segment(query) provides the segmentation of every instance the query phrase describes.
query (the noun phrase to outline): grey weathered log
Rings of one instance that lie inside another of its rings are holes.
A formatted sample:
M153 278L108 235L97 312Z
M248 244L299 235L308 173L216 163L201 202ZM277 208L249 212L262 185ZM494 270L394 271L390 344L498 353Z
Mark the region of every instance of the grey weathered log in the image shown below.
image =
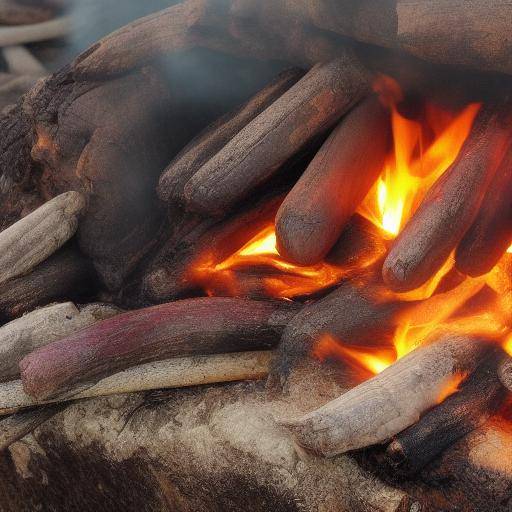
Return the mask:
M178 388L246 380L256 380L263 379L268 373L272 353L268 351L256 351L202 356L192 356L169 359L136 366L102 379L91 387L84 390L82 386L78 386L65 397L62 401L77 400L88 398L161 389ZM29 407L60 402L59 399L47 401L37 400L24 392L21 379L0 384L0 415L10 414Z
M340 123L317 154L281 206L276 218L276 231L279 251L285 258L303 265L309 265L321 261L337 241L343 229L383 169L389 146L391 125L388 111L375 96L370 96L353 109Z
M501 382L508 390L512 392L512 358L509 357L502 361L498 369L498 374Z
M44 306L56 301L71 299L85 299L97 289L97 277L89 260L83 257L76 249L66 248L61 250L36 267L31 273L8 281L0 285L0 318L5 319L15 318L40 306Z
M502 351L492 349L476 370L459 386L459 390L448 397L440 404L427 413L416 423L396 436L386 451L387 458L397 473L409 475L417 473L459 439L481 426L502 407L507 394L505 389L498 379L497 370L499 363L503 358Z
M512 191L512 150L509 150L497 171L489 187L477 217L457 248L456 255L456 266L461 272L473 276L482 275L491 271L512 243Z
M0 233L0 283L28 272L51 255L72 237L78 228L78 218L85 208L85 199L80 193L72 191L57 196L7 229Z
M41 347L66 336L98 321L106 319L121 312L119 308L109 304L91 304L81 307L77 307L71 302L51 305L31 312L5 325L0 328L0 382L16 378L19 374L19 362L31 352Z
M26 356L20 363L21 374L25 391L36 399L45 399L66 394L77 385L82 383L91 384L104 377L138 364L186 355L199 355L270 348L276 345L284 328L297 311L298 306L284 302L270 301L253 301L244 299L214 297L184 300L125 313L97 323L65 338L45 346Z
M161 199L165 201L174 200L180 201L183 195L183 189L187 181L210 159L218 152L242 129L300 79L305 74L302 70L294 68L283 72L271 83L252 97L245 103L232 112L225 115L209 126L195 138L176 156L163 173L159 181L158 192Z
M218 153L204 165L185 185L184 198L188 208L204 214L222 215L246 197L255 189L277 173L285 162L320 135L333 126L339 118L367 93L369 86L369 75L353 55L348 54L328 63L316 66L301 80L292 87L243 129Z
M58 10L59 5L54 2L42 0L0 0L0 25L24 25L44 22L50 20Z
M473 127L455 162L438 180L428 192L421 205L396 239L383 265L383 275L385 283L395 291L408 291L420 286L436 273L456 247L477 216L486 191L512 140L512 132L510 128L510 106L501 104L483 107L476 119Z
M2 49L2 53L7 64L10 73L21 75L27 75L36 77L40 77L48 73L43 65L30 51L26 46L20 45L16 45L14 46L9 46Z
M0 27L0 46L10 46L22 44L33 43L55 39L64 37L70 34L72 30L72 22L71 17L65 16L60 17L44 22L24 25L5 27Z
M20 412L16 413L9 417L0 421L0 451L7 449L10 445L26 436L65 408L66 407L60 404L42 407L32 410Z
M414 350L379 374L316 410L296 419L280 418L281 422L290 432L298 446L308 451L325 456L330 456L384 442L419 420L420 415L438 402L445 386L458 374L472 373L488 349L486 341L477 337L446 334Z

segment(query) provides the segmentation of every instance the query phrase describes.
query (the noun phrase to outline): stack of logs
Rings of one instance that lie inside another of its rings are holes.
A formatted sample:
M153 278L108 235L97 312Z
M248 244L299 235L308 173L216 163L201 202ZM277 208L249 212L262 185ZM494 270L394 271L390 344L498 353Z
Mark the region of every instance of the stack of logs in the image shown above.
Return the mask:
M359 346L389 339L398 326L413 319L416 326L434 318L440 323L463 313L448 306L455 295L460 306L483 297L488 303L504 302L503 329L494 335L439 332L383 372L302 418L280 420L300 448L326 457L387 442L386 460L399 472L416 473L460 437L478 427L501 408L512 388L512 363L499 343L512 327L511 283L504 284L499 297L481 278L503 261L512 239L512 150L511 109L505 88L499 90L481 108L456 161L432 187L396 240L387 243L356 211L381 173L390 142L389 111L372 91L375 74L357 58L352 49L308 32L303 49L287 43L282 52L303 53L301 62L326 54L337 56L308 70L289 69L248 101L204 130L176 155L183 142L178 135L171 145L166 137L172 101L158 69L148 67L120 74L156 50L181 49L195 45L235 49L228 33L218 40L208 29L216 10L205 1L181 4L109 37L78 58L76 62L41 82L1 117L0 234L0 315L5 324L0 329L0 414L13 414L0 422L0 447L4 448L59 411L71 400L150 389L263 378L271 371L270 389L285 388L295 375L316 364L311 357L315 343L324 332ZM269 299L259 284L270 271L263 269L239 278L247 283L237 297L206 297L190 270L208 249L221 261L240 248L274 218L279 254L299 267L323 262L348 270L325 289L294 301ZM427 300L401 301L398 295L422 287L455 251L455 285L447 285ZM460 390L439 403L439 395L450 379L463 375ZM153 32L162 34L160 46L128 44ZM377 254L361 270L362 253ZM188 36L176 38L176 26Z

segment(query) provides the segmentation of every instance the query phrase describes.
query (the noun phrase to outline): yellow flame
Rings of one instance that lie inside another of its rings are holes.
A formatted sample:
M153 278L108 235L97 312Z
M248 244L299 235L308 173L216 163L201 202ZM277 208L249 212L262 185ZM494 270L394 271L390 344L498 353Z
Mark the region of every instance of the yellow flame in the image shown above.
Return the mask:
M503 345L504 350L511 356L512 356L512 334L510 334L505 341Z

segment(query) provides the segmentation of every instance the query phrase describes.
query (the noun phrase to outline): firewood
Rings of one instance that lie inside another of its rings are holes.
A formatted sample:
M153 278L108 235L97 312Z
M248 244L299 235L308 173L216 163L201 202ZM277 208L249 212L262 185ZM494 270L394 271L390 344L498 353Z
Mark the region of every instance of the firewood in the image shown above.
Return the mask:
M208 264L209 259L220 263L241 248L264 228L272 223L283 196L279 193L261 198L252 208L242 210L242 211L220 222L210 218L202 219L192 222L187 232L178 238L172 237L156 256L145 272L143 291L144 296L152 302L160 302L181 297L187 292L191 292L201 285L200 275L193 270Z
M222 215L247 196L257 187L276 174L284 163L316 137L324 133L368 91L368 74L354 57L345 57L314 67L311 71L243 129L218 153L204 165L185 185L184 196L187 206L197 212L216 215Z
M304 72L296 67L282 73L271 83L234 111L227 114L208 127L182 150L174 159L161 176L158 189L159 196L163 201L180 200L183 196L183 189L188 180L210 159L218 152L241 130L299 80L304 76Z
M376 97L371 96L353 109L340 123L313 160L303 175L282 204L276 219L276 228L279 252L286 258L303 265L313 264L322 260L337 241L343 229L383 169L390 139L390 125L389 114ZM369 151L369 141L371 141L371 151Z
M21 75L31 75L36 77L46 75L47 71L40 61L28 50L26 46L19 45L2 48L2 53L7 64L10 73Z
M44 405L57 402L90 398L118 394L131 393L161 389L189 387L210 384L248 380L258 380L263 378L267 375L271 357L271 351L256 351L203 356L192 356L169 359L135 366L103 379L91 387L85 389L81 386L71 389L66 397L52 401L43 401L37 400L24 392L22 382L18 380L0 384L0 416L14 413L29 407Z
M64 406L57 404L32 410L20 412L0 421L0 452L6 449L12 444L34 431L38 427L63 410Z
M308 451L325 456L332 456L386 441L417 421L422 413L438 403L445 387L457 374L472 373L488 349L488 343L477 337L447 334L416 349L376 376L321 407L298 419L281 421L298 445Z
M185 300L129 312L101 322L72 335L43 347L24 358L20 364L21 373L25 391L36 399L43 399L63 394L79 383L90 382L137 364L178 356L207 354L268 348L276 344L286 324L297 311L297 306L285 303L244 300L216 297Z
M57 6L50 2L38 0L0 0L0 25L24 25L44 22L50 20L55 14L57 10Z
M19 362L31 352L43 346L66 336L96 322L110 317L121 312L118 307L106 304L91 304L79 308L70 302L47 306L29 313L20 318L9 323L0 328L0 380L4 381L12 379L19 375Z
M390 341L395 329L400 321L400 313L410 305L388 295L384 287L374 282L372 273L355 278L344 283L324 298L303 308L285 329L272 370L269 387L286 387L289 376L296 366L300 364L304 358L312 357L312 351L314 344L322 334L328 333L347 344L364 345L374 345L377 339L380 342Z
M61 16L60 17L44 22L24 25L4 27L0 27L0 46L10 46L31 43L66 37L71 33L72 27L72 21L70 16Z
M58 252L34 269L31 273L8 281L0 286L0 319L12 319L34 309L39 306L43 306L55 301L66 299L82 299L95 290L96 276L90 262L77 251L71 248L67 248Z
M484 275L493 269L512 242L512 205L510 199L512 195L512 151L509 150L502 163L498 169L490 185L478 214L473 224L462 240L457 249L456 256L456 265L461 272L473 276Z
M511 139L511 133L506 120L509 113L505 105L484 107L478 116L472 130L457 159L454 163L431 188L420 206L393 244L383 267L383 276L387 285L398 291L408 291L422 285L440 268L460 241L476 217L487 189L502 159Z
M0 233L0 284L10 279L21 275L29 271L50 256L73 236L78 226L78 217L85 207L85 201L82 195L76 192L68 192L53 199L4 231Z
M482 362L480 366L461 385L459 391L453 394L440 404L424 415L418 422L396 436L388 447L386 452L389 462L398 473L410 475L418 472L430 462L460 438L484 424L488 418L499 410L506 398L506 391L498 379L497 372L498 361L503 358L501 351L493 350Z

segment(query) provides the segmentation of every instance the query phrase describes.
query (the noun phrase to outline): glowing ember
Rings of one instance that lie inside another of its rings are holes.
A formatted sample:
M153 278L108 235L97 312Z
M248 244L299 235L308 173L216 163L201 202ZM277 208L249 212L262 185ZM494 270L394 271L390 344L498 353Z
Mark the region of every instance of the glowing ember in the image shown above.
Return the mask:
M438 396L437 401L438 404L442 403L447 398L460 390L460 386L467 377L467 375L462 373L458 373L460 374L455 374L448 379L443 386Z
M512 245L508 248L507 253L512 254Z
M213 294L217 294L221 291L234 295L255 292L258 286L249 284L250 290L241 289L244 280L240 273L247 272L253 272L257 269L266 269L257 276L257 284L263 288L262 293L271 297L291 299L298 296L310 294L338 283L347 272L342 268L323 262L316 265L303 267L288 262L281 257L277 251L275 229L272 224L263 228L258 234L232 255L222 261L216 262L213 255L200 259L191 272L193 280L202 285Z
M511 356L512 356L512 334L510 334L505 341L503 345L504 350Z

